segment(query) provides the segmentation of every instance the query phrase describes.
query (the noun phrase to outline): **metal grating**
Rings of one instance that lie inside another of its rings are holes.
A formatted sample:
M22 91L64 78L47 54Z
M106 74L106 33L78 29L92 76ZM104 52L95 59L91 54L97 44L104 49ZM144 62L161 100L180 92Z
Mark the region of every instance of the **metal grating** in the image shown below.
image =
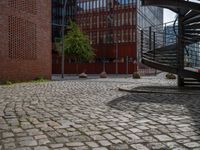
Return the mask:
M24 11L30 13L35 14L37 13L36 0L8 0L8 4L9 6L21 11Z
M24 60L33 60L37 58L36 39L36 24L33 23L29 21L13 16L9 16L9 58L13 59Z

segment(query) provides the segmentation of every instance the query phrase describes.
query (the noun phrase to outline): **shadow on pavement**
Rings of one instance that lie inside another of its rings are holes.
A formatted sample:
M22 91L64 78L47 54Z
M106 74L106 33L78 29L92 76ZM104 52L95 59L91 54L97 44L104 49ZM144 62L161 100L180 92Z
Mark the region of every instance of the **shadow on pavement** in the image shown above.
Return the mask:
M164 125L168 124L169 125L188 124L199 136L200 134L200 93L198 88L193 89L189 89L197 94L188 94L186 93L190 90L185 89L181 89L181 93L177 94L161 93L130 93L126 95L113 100L108 103L108 106L118 110L131 112L129 113L141 114L146 118L151 119L156 122L157 121L159 121L159 118L165 118L166 122L163 122ZM160 91L164 90L169 91L167 92L173 91L172 88L168 87L140 87L135 89L155 90ZM177 88L174 88L174 90L178 90ZM161 124L162 126L162 122L158 122Z

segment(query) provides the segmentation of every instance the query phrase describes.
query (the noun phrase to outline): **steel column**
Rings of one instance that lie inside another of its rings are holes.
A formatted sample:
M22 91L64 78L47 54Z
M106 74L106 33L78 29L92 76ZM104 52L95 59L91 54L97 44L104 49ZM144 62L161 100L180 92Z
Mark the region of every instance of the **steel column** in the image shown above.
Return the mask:
M64 34L65 22L65 16L66 12L67 0L65 0L65 1L62 14L62 61L61 65L62 71L62 75L61 75L63 79L64 77L64 68L65 58L64 43L64 36L65 32Z
M143 57L143 30L141 30L141 60Z
M178 20L178 34L179 32L178 36L179 34L178 39L178 49L177 47L178 53L177 57L178 59L178 65L177 63L178 69L178 85L179 87L183 87L184 85L184 79L181 75L181 73L184 69L184 47L183 38L184 34L183 31L184 33L183 22L184 16L183 16L180 14L179 13Z
M156 34L157 33L153 32L153 54L154 56L153 55L154 59L155 62L156 53L155 48L156 50L156 43L155 42L156 38Z

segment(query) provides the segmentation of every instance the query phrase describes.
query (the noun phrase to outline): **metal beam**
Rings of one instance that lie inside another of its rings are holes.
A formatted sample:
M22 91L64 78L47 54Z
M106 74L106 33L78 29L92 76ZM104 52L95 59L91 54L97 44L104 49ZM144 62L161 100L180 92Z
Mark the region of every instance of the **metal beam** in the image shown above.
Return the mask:
M179 8L187 11L192 10L199 12L200 12L200 4L198 3L185 1L175 0L142 0L142 4L145 6L157 6L167 8L172 10L176 12L177 8Z

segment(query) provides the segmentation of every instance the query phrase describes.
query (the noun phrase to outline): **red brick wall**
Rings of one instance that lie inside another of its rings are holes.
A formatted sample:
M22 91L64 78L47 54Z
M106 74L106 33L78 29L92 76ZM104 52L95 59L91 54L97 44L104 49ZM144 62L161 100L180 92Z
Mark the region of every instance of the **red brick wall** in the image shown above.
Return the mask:
M0 0L0 80L30 80L35 78L38 76L43 76L50 79L51 75L52 67L51 58L51 1L49 0Z

